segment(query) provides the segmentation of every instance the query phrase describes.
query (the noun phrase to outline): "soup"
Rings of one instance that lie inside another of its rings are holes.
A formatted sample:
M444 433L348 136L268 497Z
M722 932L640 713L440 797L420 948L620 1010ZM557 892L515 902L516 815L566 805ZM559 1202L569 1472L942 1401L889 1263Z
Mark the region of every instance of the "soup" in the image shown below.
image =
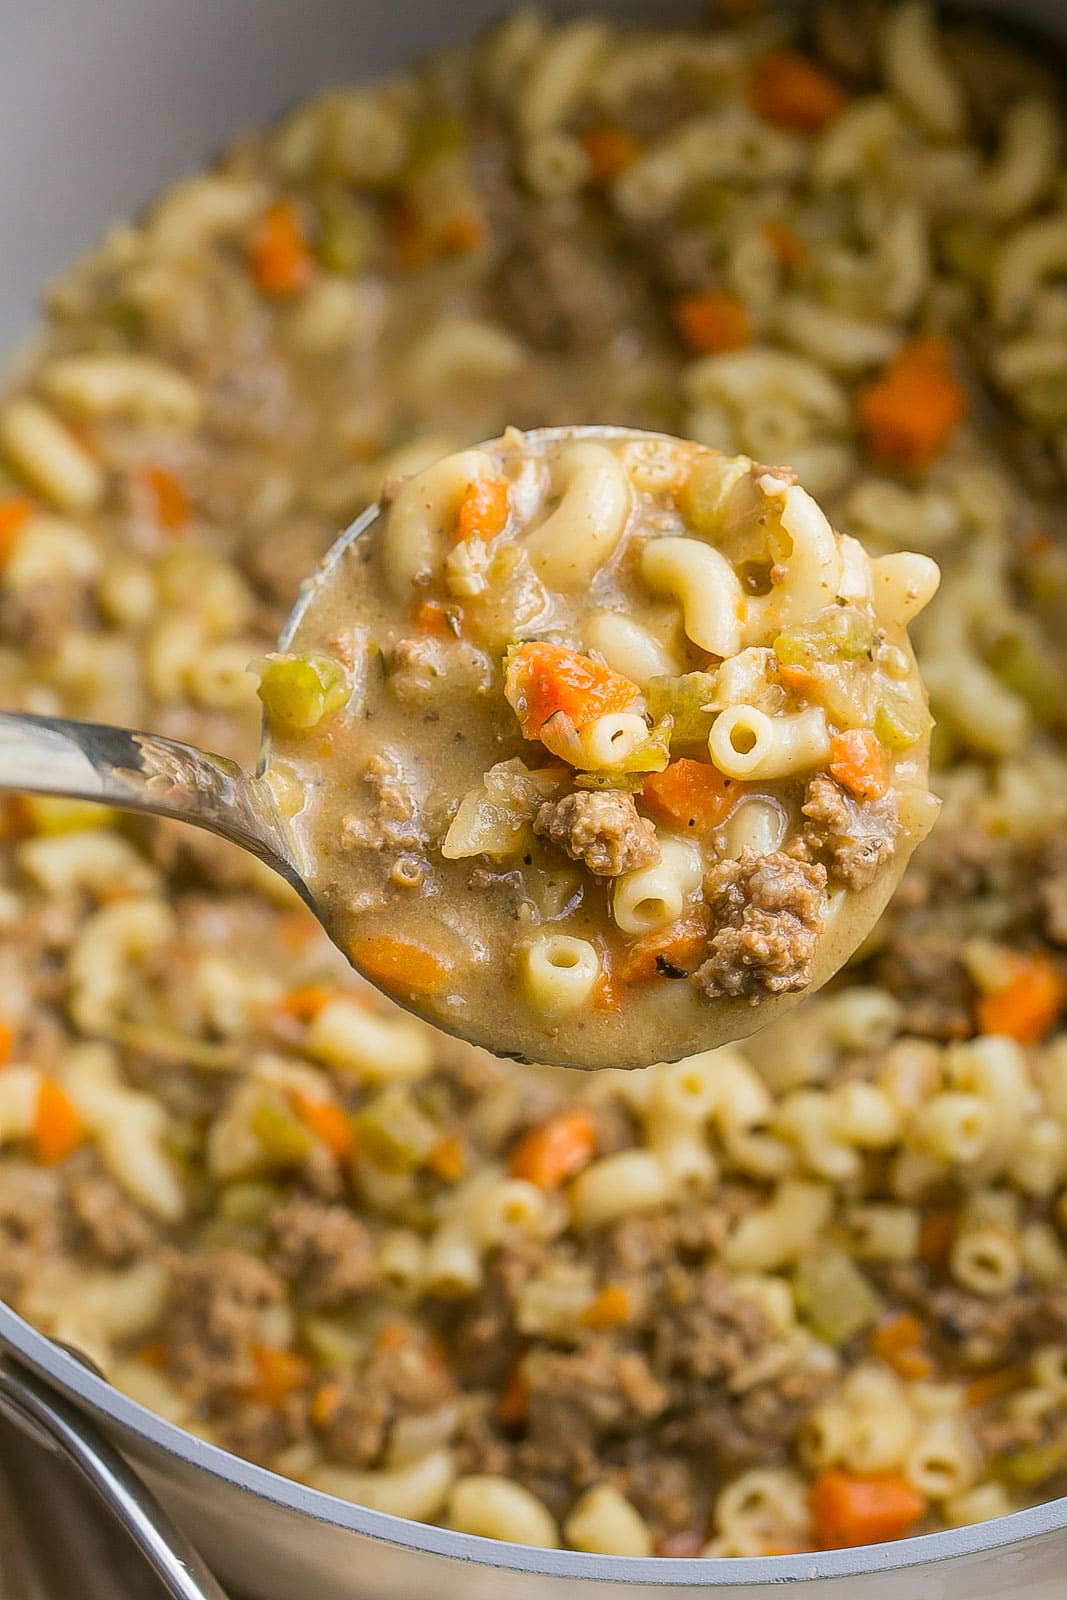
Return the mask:
M931 773L944 810L874 938L841 979L777 1027L705 1062L580 1076L517 1067L454 1044L364 992L309 918L246 858L202 835L32 800L4 809L0 974L0 1293L41 1327L88 1350L125 1392L235 1452L362 1503L481 1532L619 1553L743 1555L874 1540L994 1516L1066 1487L1067 769L1063 747L1063 270L1050 246L1063 231L1058 80L999 37L910 4L871 13L824 4L795 40L775 14L711 31L627 33L591 16L554 27L527 13L388 84L333 91L235 142L212 171L186 179L49 289L38 339L0 407L0 691L6 706L148 726L250 760L258 743L259 701L246 663L270 650L297 583L384 481L503 429L599 418L791 465L841 529L876 555L919 548L942 566L943 587L914 631L935 717Z
M823 982L867 934L937 809L925 788L930 719L905 628L934 592L939 574L930 558L901 552L870 561L857 541L837 538L814 501L787 473L652 435L544 438L512 432L499 443L454 454L390 490L381 517L312 584L289 649L259 668L272 744L268 769L332 932L362 972L423 1014L505 1053L562 1065L639 1066L731 1040L769 1017L765 1003Z

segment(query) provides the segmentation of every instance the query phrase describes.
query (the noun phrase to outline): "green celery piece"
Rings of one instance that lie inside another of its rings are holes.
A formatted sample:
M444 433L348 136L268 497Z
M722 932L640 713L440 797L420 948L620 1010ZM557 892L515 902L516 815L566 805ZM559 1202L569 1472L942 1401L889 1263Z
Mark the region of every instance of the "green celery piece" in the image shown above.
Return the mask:
M260 676L259 692L270 726L286 732L306 732L318 726L325 718L341 709L347 701L350 687L344 669L334 658L319 653L277 654L263 658L253 666Z
M219 1216L227 1220L242 1223L257 1223L262 1222L281 1192L276 1185L249 1180L232 1182L224 1186L219 1194L218 1207Z
M414 1171L422 1165L441 1138L440 1128L421 1111L405 1090L396 1085L384 1090L363 1106L354 1119L358 1149L385 1170L396 1172Z
M808 621L786 629L773 641L773 651L780 663L809 670L832 663L855 660L869 655L874 643L875 631L873 622L856 608L847 605L827 608Z
M1064 706L1062 670L1050 652L1042 649L1037 641L1020 633L1006 638L995 647L989 658L989 664L1000 681L1010 690L1025 700L1038 723L1046 727L1056 720Z
M379 230L373 213L368 206L341 188L328 188L320 198L317 206L319 226L318 257L327 270L347 275L355 275L364 270L371 259Z
M730 494L739 481L748 476L750 465L748 458L708 455L700 457L679 496L678 504L683 517L696 534L707 539L713 539L720 529L721 519Z
M1061 1440L1022 1449L1005 1456L994 1462L994 1469L999 1476L1019 1488L1032 1489L1045 1482L1062 1470L1067 1462L1067 1446Z
M694 671L677 677L659 676L652 678L646 686L646 701L650 713L657 722L669 714L673 719L671 746L705 745L715 714L703 709L715 695L716 679L713 673Z
M836 1347L843 1345L874 1322L882 1309L882 1300L866 1277L844 1251L809 1256L800 1262L794 1274L793 1287L798 1315L817 1337Z
M880 742L893 753L903 751L923 737L933 727L933 719L927 708L903 693L889 693L880 700L876 708L873 731Z
M272 1099L264 1098L256 1108L252 1117L252 1130L270 1161L278 1166L299 1165L310 1154L315 1142L313 1134L297 1116Z

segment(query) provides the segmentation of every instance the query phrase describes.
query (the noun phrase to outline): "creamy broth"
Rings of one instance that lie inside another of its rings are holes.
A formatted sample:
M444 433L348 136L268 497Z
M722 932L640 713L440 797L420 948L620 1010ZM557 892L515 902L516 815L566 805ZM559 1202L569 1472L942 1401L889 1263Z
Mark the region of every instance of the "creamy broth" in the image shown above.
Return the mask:
M298 839L308 879L354 963L404 1003L505 1054L580 1066L636 1065L680 1057L758 1026L768 1001L823 982L864 936L937 809L925 790L930 720L906 630L938 586L931 559L902 553L870 560L856 540L839 538L793 474L656 436L542 437L513 432L500 442L462 452L387 488L382 514L314 584L289 649L259 666L271 742L269 774Z

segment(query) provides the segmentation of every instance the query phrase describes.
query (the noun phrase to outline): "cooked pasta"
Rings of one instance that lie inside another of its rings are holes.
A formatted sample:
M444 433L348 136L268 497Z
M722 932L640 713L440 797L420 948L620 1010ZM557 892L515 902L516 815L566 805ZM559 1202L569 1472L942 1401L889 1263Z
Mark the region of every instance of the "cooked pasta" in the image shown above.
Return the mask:
M51 287L39 336L0 403L0 703L158 729L250 761L258 739L257 711L235 689L236 651L266 652L296 589L341 526L384 488L503 430L587 419L685 435L734 452L768 438L872 562L908 549L935 557L946 578L915 634L937 721L931 759L944 814L872 939L832 987L748 1042L645 1071L574 1076L495 1059L436 1034L362 988L304 911L268 898L239 853L195 833L27 798L0 812L0 1295L49 1333L86 1349L121 1390L201 1437L358 1504L493 1535L629 1556L764 1556L980 1522L1067 1491L1067 784L1064 647L1062 90L1004 39L887 5L877 41L824 0L807 36L781 22L640 31L516 12L488 36L379 86L332 89L234 144L211 172L184 179ZM750 638L716 682L686 637L680 601L634 574L638 616L592 579L585 628L545 636L630 678L652 709L690 717L688 759L705 761L713 710L787 711L771 637ZM585 882L559 853L537 886L537 926L516 883L509 806L559 799L557 755L523 774L501 757L450 817L462 869L505 881L516 948L559 935ZM516 566L502 624L474 558L447 571L433 648L474 694L483 665L451 631L450 610L476 615L502 652L517 614L537 638L546 578ZM722 860L796 836L791 799L759 791L715 825ZM624 456L632 496L663 497L658 539L692 538L672 499L672 455L645 446ZM452 547L412 494L397 571L445 562ZM668 1005L700 945L636 936ZM722 545L756 617L768 612L763 552ZM420 850L381 770L382 815L403 880ZM356 693L381 667L358 630L337 641ZM885 836L845 820L838 853L860 869ZM855 323L898 338L869 370L847 343ZM398 675L432 716L437 656ZM829 722L864 727L865 703L839 682ZM613 1004L611 965L594 939L596 1006ZM689 847L688 827L656 817L659 842ZM850 557L832 575L862 595L864 566ZM811 347L810 308L844 346ZM546 492L536 472L513 483L526 506ZM291 811L305 790L277 781Z

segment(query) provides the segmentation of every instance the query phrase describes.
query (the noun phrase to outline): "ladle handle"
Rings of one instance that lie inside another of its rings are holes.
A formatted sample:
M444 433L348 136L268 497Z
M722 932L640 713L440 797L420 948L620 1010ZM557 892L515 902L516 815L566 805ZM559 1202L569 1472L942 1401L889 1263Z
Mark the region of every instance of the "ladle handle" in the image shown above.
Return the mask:
M90 1420L16 1361L4 1356L0 1361L0 1412L18 1425L33 1440L67 1459L95 1492L150 1564L171 1600L227 1600L225 1593L198 1553L175 1526L130 1466Z
M308 892L291 858L286 832L267 785L231 760L161 736L103 725L21 713L0 713L0 792L24 792L86 801L178 819L216 833L247 850L278 872L307 900Z

